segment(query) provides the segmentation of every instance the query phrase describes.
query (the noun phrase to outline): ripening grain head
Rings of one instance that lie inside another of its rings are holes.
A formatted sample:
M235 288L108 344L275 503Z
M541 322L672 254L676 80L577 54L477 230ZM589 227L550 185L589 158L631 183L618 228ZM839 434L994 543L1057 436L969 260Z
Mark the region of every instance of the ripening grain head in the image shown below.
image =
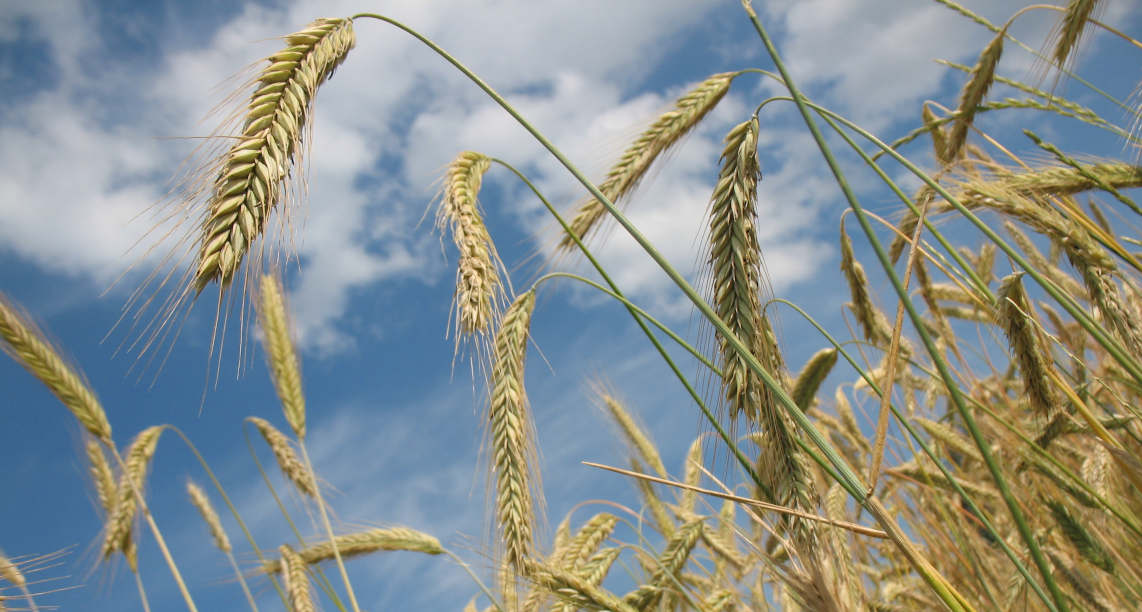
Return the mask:
M299 491L312 498L317 496L317 485L315 479L297 455L288 438L280 431L267 421L258 417L248 417L248 421L254 424L272 451L279 466L284 475L297 487Z
M110 425L102 407L82 375L66 362L25 313L0 292L0 348L48 387L72 413L84 428L92 435L108 444L112 442Z
M199 292L211 281L228 286L254 242L261 236L270 213L286 195L293 171L302 154L302 140L317 89L331 75L355 44L352 22L346 19L318 19L302 30L285 37L286 47L268 58L269 63L257 77L257 87L248 103L241 132L218 165L202 228L193 282L194 291Z
M299 361L290 331L289 314L280 282L274 275L263 275L261 281L261 288L258 312L264 336L263 341L272 378L287 421L299 440L304 439L306 432L306 415Z
M120 551L129 556L131 552L132 540L132 531L138 505L136 491L141 497L145 488L146 474L157 447L159 439L166 425L149 427L138 434L132 442L127 452L125 460L126 471L121 475L117 495L118 499L114 512L109 518L101 551L102 558L106 560L116 551Z
M232 551L231 544L218 516L205 492L196 484L192 481L188 480L186 485L188 496L208 527L215 542L216 547L223 552L228 552Z
M281 566L285 569L282 573L290 603L293 612L312 612L316 610L312 597L308 574L304 561L287 545L282 545L279 550Z

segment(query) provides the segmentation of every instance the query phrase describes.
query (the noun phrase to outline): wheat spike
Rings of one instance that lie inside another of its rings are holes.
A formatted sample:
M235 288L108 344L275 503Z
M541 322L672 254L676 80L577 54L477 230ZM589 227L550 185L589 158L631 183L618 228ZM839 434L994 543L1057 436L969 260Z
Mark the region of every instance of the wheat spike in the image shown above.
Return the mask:
M478 200L483 174L490 168L491 158L476 152L466 151L459 154L448 167L444 180L443 195L437 211L436 224L440 232L449 231L459 253L455 292L453 298L454 311L452 315L455 337L457 344L466 336L474 335L486 339L501 308L504 297L504 288L498 271L502 266L491 238L484 223Z
M673 108L662 115L629 146L620 159L609 171L606 178L598 186L603 195L616 205L634 189L656 159L698 124L717 104L725 95L736 73L722 73L712 75L676 101ZM570 228L581 240L585 240L606 214L606 209L598 199L590 198L580 205L570 224ZM565 251L575 248L575 241L568 235L563 235L558 248Z
M950 131L946 145L947 149L943 159L958 160L962 155L968 132L973 122L976 107L981 103L994 80L996 68L1003 51L1003 44L1006 37L1006 27L1003 27L983 50L961 94L957 110L957 118Z
M118 550L130 559L133 544L131 534L137 508L136 489L142 495L145 487L147 470L156 450L159 439L166 426L160 425L146 428L135 437L128 449L125 460L125 472L121 475L117 490L117 500L113 513L109 518L101 553L102 558L106 560L113 553Z
M289 597L292 612L315 612L316 608L312 599L311 590L306 564L288 545L282 545L279 550L280 558L280 566L284 567L283 575L286 591Z
M337 550L343 559L383 551L410 551L433 555L443 554L444 550L440 543L435 537L413 529L404 527L377 528L355 533L336 536L335 541ZM334 548L330 542L325 541L294 552L304 565L309 566L334 558ZM262 569L264 573L277 573L283 571L280 561L269 560L263 564Z
M252 422L261 434L273 453L281 471L300 491L311 498L315 498L317 494L317 485L313 476L298 457L287 437L267 421L258 417L248 417L248 421Z
M223 552L228 552L232 550L231 544L218 516L204 491L192 481L188 480L186 486L188 495L192 503L208 526L217 548Z
M306 412L299 361L290 332L289 314L280 282L274 275L264 275L261 279L261 292L258 312L264 336L263 341L272 378L287 421L298 439L303 440L306 434Z
M283 197L295 163L302 156L302 140L317 89L331 75L356 43L352 23L349 19L318 19L302 30L285 37L286 47L268 58L269 64L257 77L258 85L248 104L241 133L219 164L202 229L193 281L194 291L199 292L212 281L228 286L252 245L263 233L268 216Z
M532 528L535 510L533 491L536 482L532 425L524 384L524 369L530 319L535 303L535 291L531 290L518 296L504 314L495 339L488 418L491 432L492 471L496 481L496 519L505 561L520 572L532 546Z
M89 433L107 444L112 444L111 429L104 410L82 375L69 365L24 312L0 292L0 348L45 385L69 410Z

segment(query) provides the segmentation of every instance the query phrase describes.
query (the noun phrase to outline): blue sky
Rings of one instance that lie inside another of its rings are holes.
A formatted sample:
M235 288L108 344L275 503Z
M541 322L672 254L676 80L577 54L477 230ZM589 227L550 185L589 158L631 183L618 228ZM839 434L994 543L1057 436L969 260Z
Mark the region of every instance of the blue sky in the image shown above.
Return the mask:
M116 352L122 333L102 342L132 289L169 245L148 256L135 243L154 221L146 209L164 198L168 179L219 119L206 115L233 87L232 75L278 48L276 37L299 29L314 18L381 10L432 37L495 86L591 176L600 176L633 136L685 88L715 72L771 65L737 2L388 2L57 2L0 4L0 291L27 308L84 370L107 410L120 445L149 424L174 423L201 448L265 549L289 539L288 529L262 484L242 437L242 419L255 414L285 427L259 348L238 379L231 335L219 378L203 396L213 307L207 300L195 307L158 378L128 375L135 356ZM451 369L452 343L445 337L456 255L426 220L443 168L460 151L472 149L513 162L564 208L581 197L581 188L511 119L430 51L388 25L360 21L357 47L318 96L309 164L309 203L296 218L299 262L286 278L303 358L312 454L342 531L366 525L406 525L433 533L486 576L485 480L480 461L482 393L462 367ZM578 287L548 282L539 295L528 374L552 526L579 501L601 498L638 504L627 481L578 465L581 460L625 464L621 442L593 401L588 381L603 376L646 424L671 469L678 469L700 423L684 392L619 306ZM938 57L971 64L990 34L937 4L900 0L811 0L757 4L802 86L816 98L891 139L916 125L925 98L952 106L963 76L931 62ZM6 468L0 472L0 547L14 558L68 549L60 564L33 575L44 604L97 612L139 608L134 586L121 562L95 564L100 524L75 422L37 382L10 360L0 358L0 443ZM775 293L802 304L837 330L847 292L837 273L836 229L842 203L791 109L774 104L761 116L760 234ZM774 89L744 76L708 120L653 173L627 207L633 219L677 266L691 273L724 134ZM240 592L183 492L186 477L206 481L187 449L169 433L160 444L149 483L149 500L202 610L241 609ZM447 559L396 553L352 562L350 572L366 609L459 609L477 590L464 573ZM491 232L518 288L533 277L555 234L539 203L502 169L492 169L480 196ZM633 242L614 232L598 251L624 291L682 331L694 333L689 308ZM143 534L142 571L154 609L179 609L177 595L149 535ZM780 331L794 369L825 342L785 314ZM1103 74L1127 66L1124 46L1101 36L1082 58ZM891 213L897 206L863 174L854 179L874 211ZM1040 42L1053 21L1034 14L1014 28L1025 41ZM993 20L1004 21L1022 2L967 2ZM1003 73L1025 79L1033 65L1030 57L1015 51L1004 58ZM1107 21L1137 27L1125 3L1109 3ZM1112 154L1121 143L1090 129L1079 136ZM306 535L317 533L296 497L292 507ZM267 610L278 604L267 584L254 581ZM253 554L241 545L238 559L252 567ZM225 512L222 520L238 543L237 527ZM272 460L255 439L261 461ZM911 150L926 160L924 143Z

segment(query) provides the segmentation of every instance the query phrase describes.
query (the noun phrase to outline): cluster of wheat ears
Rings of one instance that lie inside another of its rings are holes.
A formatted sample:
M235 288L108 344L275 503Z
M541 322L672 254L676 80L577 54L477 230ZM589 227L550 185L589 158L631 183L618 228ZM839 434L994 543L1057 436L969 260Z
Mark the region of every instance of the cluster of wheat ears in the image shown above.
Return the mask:
M191 481L188 494L229 563L251 609L258 610L247 581L269 581L290 611L315 610L319 597L342 610L361 610L345 567L349 558L391 550L449 556L471 574L475 594L467 610L696 610L1142 609L1142 327L1141 240L1121 233L1141 211L1128 190L1142 185L1136 133L1059 94L997 74L1006 48L1019 44L1052 72L1137 119L1140 109L1111 97L1068 69L1082 36L1096 29L1142 48L1142 44L1096 18L1099 1L1073 0L1063 7L1031 6L999 26L948 0L937 1L995 33L973 67L961 66L967 81L955 106L924 103L919 128L889 144L801 94L749 2L742 4L777 69L715 73L684 94L631 144L601 182L592 183L486 83L425 37L381 15L318 20L290 36L257 75L234 132L200 172L187 200L198 219L184 273L152 276L176 284L166 301L136 298L158 313L139 327L144 350L161 342L179 311L212 286L254 308L288 433L263 418L249 417L292 486L316 510L324 535L270 548L259 548L207 464L202 466L244 533L259 564L241 569L207 493ZM469 345L487 390L485 418L493 513L492 571L483 579L433 536L400 526L336 535L306 445L306 404L282 286L267 253L267 221L291 205L315 94L355 47L354 22L377 18L408 32L457 67L536 137L589 191L568 222L535 190L564 231L558 251L584 255L603 282L550 273L515 292L477 202L483 177L496 164L531 182L506 162L469 150L447 167L436 222L459 251L452 327L458 343ZM549 543L535 541L542 497L532 419L524 384L531 317L544 282L559 277L589 283L622 303L690 395L710 426L694 440L677 477L622 402L600 386L597 397L629 444L631 470L624 470L640 492L641 509L612 505L586 518L566 516ZM841 269L850 289L855 336L841 342L793 303L763 298L766 284L757 234L760 114L770 102L791 103L800 112L850 207L840 218ZM140 521L148 526L190 611L196 606L146 502L147 471L166 425L148 427L120 450L104 411L84 377L49 343L20 308L0 294L0 333L5 351L52 390L90 436L85 451L105 520L100 555L123 555L149 608L136 563ZM708 211L706 283L696 290L637 231L618 208L657 160L705 118L740 76L753 74L777 81L789 95L764 101L727 134ZM709 351L699 350L626 298L584 243L612 218L632 235L693 304L712 331ZM1032 166L974 123L982 113L1040 111L1039 117L1109 131L1123 141L1131 160L1082 160L1026 130L1041 159ZM888 222L863 209L830 149L842 140L907 206L900 219ZM818 327L822 346L795 375L788 370L766 309L779 302ZM43 559L0 557L0 606L38 607L23 575ZM874 268L892 286L895 313L883 311L844 224L852 215L876 257ZM1032 47L1012 36L1008 26L1029 11L1056 11L1059 21L1051 40ZM716 383L706 393L696 389L661 342L669 340L689 352ZM940 218L954 219L985 239L977 247L954 247ZM897 151L923 135L933 144L926 172ZM719 447L739 479L725 483L703 463ZM921 187L909 194L881 167L882 159L916 176ZM823 384L842 356L857 377L828 391ZM996 83L1020 97L988 97ZM894 421L902 437L888 439Z

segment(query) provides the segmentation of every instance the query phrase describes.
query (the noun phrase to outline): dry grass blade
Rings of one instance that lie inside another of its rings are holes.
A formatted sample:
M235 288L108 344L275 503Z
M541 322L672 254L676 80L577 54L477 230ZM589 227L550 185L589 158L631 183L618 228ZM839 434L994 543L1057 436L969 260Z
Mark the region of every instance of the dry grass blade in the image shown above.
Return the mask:
M466 151L459 154L448 167L444 180L443 196L437 211L436 224L441 233L448 229L459 252L453 318L454 334L458 346L462 337L475 335L485 339L490 332L493 323L501 308L505 292L498 272L502 266L484 221L478 202L478 195L484 174L491 165L490 158L477 152Z
M142 495L145 488L147 472L165 426L160 425L149 427L138 434L132 442L127 452L125 460L125 472L120 476L114 512L109 518L101 553L102 558L106 560L114 551L121 551L131 562L133 539L131 535L138 505L135 492Z
M193 282L194 291L199 292L212 281L228 286L253 243L262 235L269 214L283 197L296 159L301 157L302 139L317 89L334 71L355 44L352 22L346 19L318 19L302 30L285 37L286 47L268 58L269 64L257 77L258 85L248 104L241 133L218 166L202 230Z
M980 105L994 80L996 68L1002 55L1004 42L1006 35L1006 27L1003 27L983 50L961 94L957 110L957 118L952 127L946 144L947 150L942 158L955 161L962 156L968 133L973 121L976 107Z
M1012 352L1023 374L1024 388L1032 408L1041 417L1048 420L1054 417L1059 407L1050 384L1046 370L1051 361L1042 338L1039 324L1035 321L1028 300L1021 283L1021 274L1014 274L1007 277L1001 282L997 295L996 316L1009 340Z
M186 486L188 495L192 503L208 526L217 548L223 552L228 552L232 550L231 544L218 516L205 492L194 482L188 480Z
M336 547L342 558L355 557L382 551L408 551L434 555L443 554L444 550L439 542L435 537L413 529L404 527L377 528L355 533L336 536L335 541ZM325 541L295 552L299 559L307 566L334 559L334 547L332 543ZM282 571L281 563L272 560L264 563L262 568L265 573L277 573Z
M312 599L311 590L305 562L287 545L282 545L279 550L281 558L280 563L284 568L283 575L286 591L289 597L292 612L315 612L316 608Z
M112 444L111 428L103 408L91 390L83 376L64 360L40 330L35 326L30 317L0 292L0 348L49 388L89 433L107 444Z
M491 432L492 472L496 482L495 508L496 520L505 562L520 572L532 546L535 501L533 490L538 481L534 472L535 453L531 418L524 386L524 366L531 314L535 304L535 291L531 290L517 297L502 317L500 328L495 338L488 419Z
M634 189L656 159L698 124L717 104L727 92L736 73L719 73L711 76L676 101L674 107L662 115L629 146L620 159L609 171L606 178L598 185L599 189L611 202L616 204ZM606 214L606 210L600 201L592 198L581 204L570 223L570 227L579 238L585 240ZM559 243L559 249L567 251L575 248L575 242L566 234Z
M260 433L273 453L280 469L287 478L303 493L311 498L315 498L317 494L317 484L315 479L297 455L288 438L271 424L267 421L258 417L249 417L247 420L253 423Z
M299 361L290 332L289 314L281 285L276 276L264 275L261 279L261 289L258 313L264 336L263 340L271 375L287 421L299 440L304 440L306 433L306 412Z

